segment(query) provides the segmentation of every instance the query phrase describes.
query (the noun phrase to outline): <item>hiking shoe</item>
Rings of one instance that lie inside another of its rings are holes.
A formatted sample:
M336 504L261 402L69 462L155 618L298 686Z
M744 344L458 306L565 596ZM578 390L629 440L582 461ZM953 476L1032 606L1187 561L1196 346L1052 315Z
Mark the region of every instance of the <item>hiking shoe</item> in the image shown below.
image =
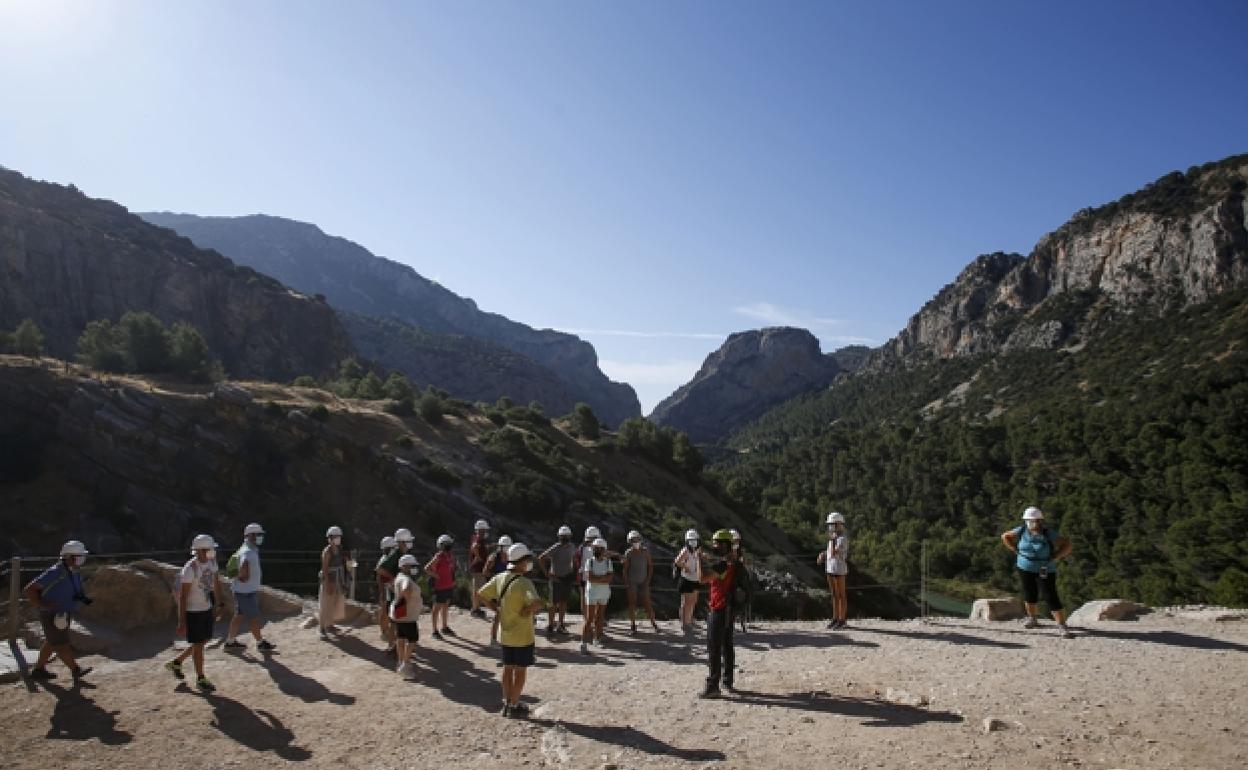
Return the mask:
M713 687L709 686L698 696L702 699L716 699L722 697L722 693L718 687Z
M223 649L229 651L242 650L246 648L245 644L236 640L225 641L223 645Z
M580 644L580 652L583 654L589 654L588 644L583 640Z
M470 615L477 618L484 619L486 618L486 612L482 609L478 609L470 611Z
M435 629L432 632L432 637L440 641L444 641L444 638L440 632Z
M328 633L323 629L319 633L319 639L322 641L330 641L330 637Z
M90 674L93 669L92 667L79 666L71 670L72 677L76 680L80 680Z
M1029 617L1023 625L1024 629L1033 629L1038 628L1040 624L1037 619L1033 617Z
M725 682L723 686L725 691L731 694L736 694L737 690L733 684L729 682Z
M256 644L258 649L265 652L273 651L276 647L276 645L267 640L262 640Z
M1059 626L1059 634L1062 638L1069 639L1073 638L1075 636L1073 634L1066 625L1063 624Z
M197 688L206 692L211 692L216 690L216 688L205 676L199 676L196 681Z
M509 704L504 703L500 711L500 715L504 717L511 717L511 708Z
M530 710L527 704L522 702L514 704L510 708L510 715L514 717L526 717L530 715Z
M170 661L165 664L165 669L172 673L175 678L179 680L184 680L185 678L181 663L177 661Z
M32 668L28 678L34 680L51 680L57 677L55 673L48 671L46 668L39 667L35 668Z
M638 632L636 626L633 626L630 630L629 634L631 635L629 636L636 636Z
M837 621L833 620L828 622L825 628L828 630L835 630L837 627L836 622Z
M457 635L449 627L445 627L441 630L443 635L451 637L455 637Z
M570 633L566 625L560 624L557 629L558 633L566 635Z

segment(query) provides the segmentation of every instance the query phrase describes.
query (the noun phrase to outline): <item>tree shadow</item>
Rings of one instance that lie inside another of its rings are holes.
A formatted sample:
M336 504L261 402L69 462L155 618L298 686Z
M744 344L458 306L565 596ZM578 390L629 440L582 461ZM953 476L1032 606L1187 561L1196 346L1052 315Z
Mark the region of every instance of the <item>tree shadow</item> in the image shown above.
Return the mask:
M1072 627L1083 635L1137 641L1203 650L1216 650L1248 652L1248 645L1209 637L1168 630L1158 631L1123 631L1083 626L1084 627Z
M1013 642L993 640L962 633L952 632L929 633L889 629L860 627L853 630L868 633L900 637L926 641L941 642L962 645L994 647L1004 649L1029 649L1029 645Z
M900 705L877 699L836 697L814 693L769 693L745 690L738 690L735 696L727 701L754 705L773 706L828 714L864 718L864 726L883 727L908 727L930 722L951 723L962 723L963 717L954 713Z
M562 728L568 732L593 741L612 744L627 748L632 748L648 754L674 757L680 760L690 762L717 762L726 760L726 756L722 751L710 749L687 749L676 747L631 726L599 725L590 725L560 720L533 718L526 721L554 730Z
M67 740L82 740L97 739L105 745L120 745L129 743L134 739L131 733L117 729L117 716L121 711L107 711L82 694L83 689L95 689L92 685L83 682L67 687L45 682L43 687L57 698L57 702L50 720L51 724L46 737L50 739Z
M317 680L297 673L279 662L271 656L265 656L261 663L281 692L286 695L298 698L306 703L328 702L335 705L348 706L356 703L356 698L350 695L334 692Z
M202 697L213 706L214 719L211 725L232 740L254 751L261 752L271 752L288 761L305 761L312 758L312 751L294 744L295 734L270 712L261 709L253 710L235 700L216 693L201 693ZM190 693L190 688L184 682L176 689Z

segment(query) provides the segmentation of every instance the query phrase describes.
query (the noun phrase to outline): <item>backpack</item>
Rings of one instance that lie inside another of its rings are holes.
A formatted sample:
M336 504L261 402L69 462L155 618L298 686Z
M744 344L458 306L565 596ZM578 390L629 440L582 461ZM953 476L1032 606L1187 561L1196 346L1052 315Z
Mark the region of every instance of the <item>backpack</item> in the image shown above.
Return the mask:
M242 546L228 559L224 572L227 578L233 579L237 578L241 568Z

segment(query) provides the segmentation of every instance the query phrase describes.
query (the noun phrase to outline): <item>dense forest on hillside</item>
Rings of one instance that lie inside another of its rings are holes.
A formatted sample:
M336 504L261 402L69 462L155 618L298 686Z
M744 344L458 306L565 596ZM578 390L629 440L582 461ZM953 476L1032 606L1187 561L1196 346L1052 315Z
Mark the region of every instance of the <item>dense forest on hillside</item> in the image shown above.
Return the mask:
M719 462L712 471L741 509L758 510L800 543L818 540L822 515L836 508L849 518L855 562L899 585L918 582L921 541L928 541L931 574L952 581L1014 588L1013 563L996 538L1032 503L1046 510L1050 523L1075 542L1075 554L1058 576L1068 601L1117 595L1157 605L1188 600L1248 605L1248 367L1248 290L1239 290L1170 316L1118 319L1089 341L1060 350L1020 351L994 357L961 358L857 377L774 410L732 439L736 454ZM1095 306L1097 297L1083 297L1080 303Z

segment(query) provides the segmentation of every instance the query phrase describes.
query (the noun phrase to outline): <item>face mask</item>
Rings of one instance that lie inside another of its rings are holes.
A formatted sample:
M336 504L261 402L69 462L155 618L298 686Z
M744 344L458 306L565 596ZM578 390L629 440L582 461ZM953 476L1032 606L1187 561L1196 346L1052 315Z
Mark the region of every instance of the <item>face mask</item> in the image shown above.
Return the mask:
M259 545L263 544L264 540L265 539L263 535L257 535L255 538L255 545Z
M209 549L206 553L207 560L215 560L217 555L215 549Z
M695 550L698 546L699 541L695 540L687 540L688 547Z
M643 544L638 540L634 540L636 541L631 541L631 545L635 548L639 548Z
M341 537L330 537L330 543L335 546L340 545L341 541Z
M71 565L75 567L80 567L84 565L86 560L86 556L73 556L71 559Z

